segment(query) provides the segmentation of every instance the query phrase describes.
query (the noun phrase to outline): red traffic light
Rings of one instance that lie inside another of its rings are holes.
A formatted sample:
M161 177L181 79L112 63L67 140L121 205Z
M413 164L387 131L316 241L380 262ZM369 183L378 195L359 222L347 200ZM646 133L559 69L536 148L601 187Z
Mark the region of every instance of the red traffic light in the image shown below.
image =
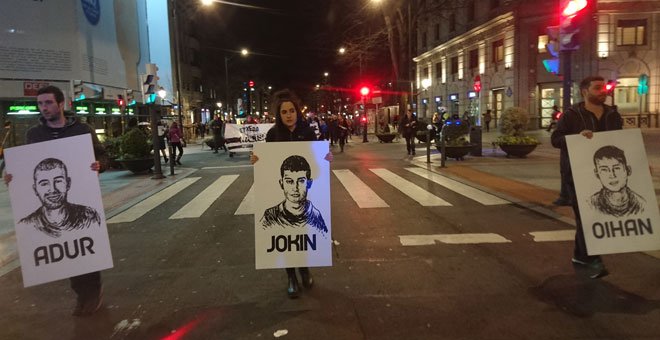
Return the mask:
M608 95L612 95L614 91L616 85L616 81L612 80L611 80L607 82L605 86L605 89Z
M586 0L569 0L565 5L562 10L562 16L569 17L576 15L576 14L582 10L587 7L588 1Z
M254 87L255 84L254 81L250 80L248 83L249 87L252 87L250 88Z
M122 95L118 95L117 101L117 105L120 107L124 107L126 104L126 103Z
M369 95L371 91L369 87L365 86L362 86L360 90L360 94L363 96L367 96Z
M480 93L481 89L481 82L480 77L478 74L474 79L473 89L477 94Z
M368 122L367 121L367 119L366 115L364 115L361 117L361 121L364 123Z

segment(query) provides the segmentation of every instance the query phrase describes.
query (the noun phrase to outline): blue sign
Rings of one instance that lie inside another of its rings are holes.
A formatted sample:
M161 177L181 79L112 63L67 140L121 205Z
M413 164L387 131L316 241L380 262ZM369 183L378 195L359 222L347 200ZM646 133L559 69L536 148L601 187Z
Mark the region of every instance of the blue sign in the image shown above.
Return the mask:
M442 101L441 96L435 96L435 98L434 98L436 103L441 103Z
M477 96L476 92L472 91L469 91L467 95L468 95L468 98L472 99L477 97Z
M428 105L428 98L424 98L423 100L422 98L422 103L426 105L427 103Z
M458 94L450 94L449 97L450 100L453 101L457 101L458 99Z
M100 4L99 0L81 0L82 8L86 18L90 24L96 26L100 19L101 13Z

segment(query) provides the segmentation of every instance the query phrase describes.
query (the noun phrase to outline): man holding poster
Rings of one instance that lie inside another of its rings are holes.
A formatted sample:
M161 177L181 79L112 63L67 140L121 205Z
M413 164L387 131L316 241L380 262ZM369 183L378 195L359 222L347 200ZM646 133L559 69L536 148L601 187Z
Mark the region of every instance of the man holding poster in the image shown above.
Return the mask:
M309 190L313 181L315 185L326 184L315 192L319 195L329 193L329 166L324 164L323 170L314 171L313 166L318 164L321 155L327 161L332 161L333 157L328 150L328 142L298 143L283 144L269 142L293 142L316 141L315 131L307 125L300 109L300 103L297 97L292 91L286 89L274 93L271 101L276 118L276 123L267 133L266 144L255 144L255 153L249 158L254 165L259 159L259 153L265 162L255 166L255 186L258 191L254 197L267 198L271 192L280 203L273 207L272 203L256 211L265 211L263 215L259 213L255 214L255 248L257 269L268 268L286 268L288 280L287 293L290 298L296 298L300 292L295 268L298 267L304 288L310 289L314 283L308 265L331 265L331 230L329 197L322 202L316 201L312 204L313 199L309 198ZM277 168L277 181L266 178ZM285 200L280 199L283 190ZM307 162L313 158L316 162Z
M60 266L65 254L67 258L80 260L86 255L97 253L101 250L109 255L109 244L97 241L96 245L87 233L82 237L66 239L62 231L72 232L82 230L93 229L97 231L101 217L98 211L85 206L69 204L66 198L71 185L71 169L67 169L63 162L53 158L47 158L29 172L36 182L32 183L34 192L40 199L42 206L27 216L14 216L20 218L25 217L17 225L17 237L20 243L22 234L26 243L35 244L39 242L44 246L34 247L35 265L45 267L46 272L54 270L47 267ZM89 125L79 122L75 117L64 117L64 94L58 87L48 86L39 89L37 96L38 107L41 113L40 124L29 129L26 136L27 144L53 141L75 136L91 134L95 158L100 157L104 151L93 130ZM102 303L102 285L100 271L95 271L70 277L71 287L77 294L77 302L72 314L76 316L91 315L99 309ZM25 286L48 282L48 278L42 278L37 274L26 276L26 266L22 263L32 258L25 259L24 252L21 256ZM8 149L7 173L3 176L5 183L10 186L13 178L10 168L19 173L21 164L12 167L9 156L11 149ZM75 210L81 214L71 226L61 224L71 222L71 217L67 214ZM90 167L91 171L97 172L102 169L100 162L94 161ZM38 220L44 223L33 224L34 229L24 228L18 229L23 224L30 223ZM51 256L56 248L61 252L55 258ZM38 234L30 234L27 230L35 230ZM45 241L54 237L59 239L54 241ZM104 267L111 267L111 256L109 266L105 262ZM44 273L34 267L36 273ZM62 275L56 272L50 276ZM76 153L73 149L65 152ZM13 207L15 215L18 207ZM46 240L40 238L39 234L43 235ZM91 226L87 228L88 223L98 227ZM52 219L58 217L60 222Z
M604 78L597 76L591 76L581 80L580 89L583 101L566 109L557 124L557 128L552 134L551 140L553 146L560 149L560 166L563 170L562 174L568 185L570 199L576 220L575 246L572 261L575 265L587 269L589 277L594 278L602 277L608 274L599 256L590 256L587 251L576 193L574 180L570 164L569 155L565 136L578 134L588 139L592 138L594 132L617 130L622 129L622 119L616 108L604 104L607 97Z

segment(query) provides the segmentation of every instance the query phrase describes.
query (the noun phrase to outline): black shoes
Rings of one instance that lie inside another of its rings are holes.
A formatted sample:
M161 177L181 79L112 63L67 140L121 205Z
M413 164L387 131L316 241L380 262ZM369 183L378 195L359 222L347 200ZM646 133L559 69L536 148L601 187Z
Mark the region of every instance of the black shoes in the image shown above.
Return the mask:
M295 274L293 276L289 276L288 278L288 282L287 293L288 294L289 298L297 298L299 293L299 287L297 278Z
M180 160L177 159L176 162L177 165L182 165L182 162L181 164Z
M103 301L103 287L101 286L98 291L90 294L80 295L78 296L76 305L72 314L74 316L89 316L93 314L100 309Z
M304 288L308 289L312 287L313 285L313 278L308 268L301 268L299 269L300 273L302 282Z
M601 278L609 274L608 270L607 270L599 257L593 260L583 260L573 257L572 262L575 267L585 271L585 272L589 278L594 279Z

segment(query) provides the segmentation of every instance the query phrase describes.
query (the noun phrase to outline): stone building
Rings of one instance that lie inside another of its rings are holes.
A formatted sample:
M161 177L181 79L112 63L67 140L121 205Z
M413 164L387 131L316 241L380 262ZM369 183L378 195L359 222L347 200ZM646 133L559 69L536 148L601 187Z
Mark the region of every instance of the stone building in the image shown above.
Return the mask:
M562 75L548 72L542 61L553 58L545 48L548 41L547 27L559 24L559 1L552 2L554 6L540 6L538 1L524 0L494 0L482 1L466 0L449 7L435 6L433 1L416 1L420 14L417 19L416 79L418 91L418 116L429 117L440 107L461 115L467 110L478 122L480 115L489 110L495 118L507 107L518 106L527 109L532 117L530 128L540 128L549 125L553 105L562 106ZM579 80L589 75L601 75L607 80L618 81L613 98L627 125L657 127L660 98L660 1L601 0L588 2L584 24L581 29L581 47L572 53L572 88L571 99L574 103L581 101L578 89ZM638 90L640 77L648 76L648 93L639 95ZM475 80L480 80L480 94L474 91Z

